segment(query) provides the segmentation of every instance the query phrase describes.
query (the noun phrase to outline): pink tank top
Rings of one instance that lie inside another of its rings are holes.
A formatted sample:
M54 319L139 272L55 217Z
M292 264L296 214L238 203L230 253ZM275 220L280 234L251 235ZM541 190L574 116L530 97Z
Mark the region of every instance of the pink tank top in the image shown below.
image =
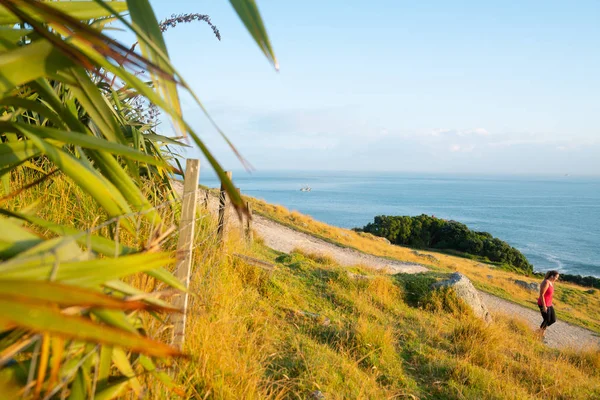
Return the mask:
M544 294L544 298L546 306L548 307L552 306L552 302L554 289L553 285L550 283L547 289ZM541 295L538 299L538 305L542 307L543 304L541 300Z

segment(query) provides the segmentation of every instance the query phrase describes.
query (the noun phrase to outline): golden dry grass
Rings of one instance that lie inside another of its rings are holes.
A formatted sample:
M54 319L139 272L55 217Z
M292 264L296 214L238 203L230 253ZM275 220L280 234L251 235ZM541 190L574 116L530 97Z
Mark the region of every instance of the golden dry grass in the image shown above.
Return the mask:
M246 249L235 239L227 243L231 251L242 252L274 262L278 269L271 274L238 259L222 256L200 266L196 273L203 278L194 280L194 291L199 294L192 305L186 350L195 357L193 361L179 363L178 379L184 383L191 398L245 399L274 398L308 398L318 390L331 399L360 398L493 398L502 399L555 398L585 399L600 395L600 373L597 368L600 358L598 351L577 352L552 350L545 347L521 321L500 317L489 327L465 310L451 293L440 292L419 308L405 302L405 286L395 278L367 270L356 270L372 279L352 279L345 269L329 262L321 264L313 256L295 252L290 255L280 255L258 245ZM440 304L454 303L454 312L444 312Z
M357 278L329 258L296 251L287 256L266 248L258 239L252 246L245 245L236 230L231 230L224 250L220 250L210 235L215 229L215 219L208 216L198 223L196 243L203 243L195 252L191 302L185 349L191 358L176 361L172 370L185 399L302 399L322 393L329 399L363 398L474 399L587 399L600 397L600 354L598 350L580 351L559 351L546 348L523 322L499 316L490 327L474 318L450 292L428 293L429 280L439 278L441 272L419 276L387 276L358 266L349 270L369 278ZM62 213L58 217L77 226L90 226L98 215L92 203L84 199L77 203L68 183L59 183L20 200L23 205L36 198L43 198L40 213ZM410 249L394 248L369 237L353 237L353 232L330 227L336 239L348 238L377 254L417 261ZM439 259L438 270L461 270L487 280L488 268L475 265L471 261L427 252ZM175 398L174 394L161 383L142 375L148 398ZM170 330L153 318L144 315L143 324L150 336L170 340ZM276 265L275 272L266 271L234 256L236 252L265 260ZM510 292L509 273L490 270L494 281L506 280L492 287ZM158 288L153 280L137 277L132 280L138 287L149 290ZM416 301L411 296L418 287L424 288ZM302 216L294 215L296 220L309 224ZM168 242L167 249L173 248L174 242ZM57 208L62 201L67 207Z
M410 262L414 262L426 265L435 270L460 272L468 276L478 288L532 309L537 310L537 293L525 289L515 284L515 280L539 283L539 280L503 270L491 265L468 259L430 251L418 251L405 247L388 244L386 240L367 233L360 233L347 229L331 226L281 206L269 204L261 200L248 198L253 204L253 209L257 212L294 229L317 236L325 240L370 254ZM600 332L600 293L586 293L587 289L570 283L559 282L556 288L555 300L558 318Z

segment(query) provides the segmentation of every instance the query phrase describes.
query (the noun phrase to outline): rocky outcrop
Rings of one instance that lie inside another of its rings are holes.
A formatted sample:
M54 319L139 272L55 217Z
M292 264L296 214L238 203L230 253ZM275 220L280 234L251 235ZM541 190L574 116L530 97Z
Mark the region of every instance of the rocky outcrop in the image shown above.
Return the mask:
M467 277L457 272L450 276L448 280L438 282L433 285L434 288L445 287L449 287L453 289L458 297L462 299L473 311L476 316L488 323L492 321L492 318L482 298L479 293L475 288Z
M371 240L383 242L387 244L391 244L391 243L387 238L374 235L370 233L366 232L357 232L359 236L367 238Z
M521 280L515 280L514 283L524 288L525 289L532 291L539 291L540 288L538 283L529 283L525 281Z
M427 259L430 262L434 263L438 263L440 261L434 256L429 254L425 254L420 252L416 250L414 250L411 252L417 256Z

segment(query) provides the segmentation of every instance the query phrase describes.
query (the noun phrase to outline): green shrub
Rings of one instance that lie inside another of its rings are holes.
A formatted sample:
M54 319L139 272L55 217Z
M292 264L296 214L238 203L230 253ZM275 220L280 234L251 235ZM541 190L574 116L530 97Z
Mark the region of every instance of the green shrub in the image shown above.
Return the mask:
M370 233L374 235L387 238L391 243L419 248L430 248L456 251L506 265L513 268L517 271L529 274L533 272L533 267L522 253L507 243L486 232L472 231L465 225L456 221L450 221L423 214L415 217L405 216L376 216L373 223L368 224L362 228L355 228L356 231Z

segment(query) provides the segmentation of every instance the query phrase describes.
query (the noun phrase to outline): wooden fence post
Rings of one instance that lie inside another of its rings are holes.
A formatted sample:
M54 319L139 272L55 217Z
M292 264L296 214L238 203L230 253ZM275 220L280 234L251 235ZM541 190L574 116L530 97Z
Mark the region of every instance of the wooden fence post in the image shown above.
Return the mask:
M205 192L204 201L203 205L206 210L209 210L209 201L210 191L208 188Z
M249 246L250 245L251 245L253 241L252 224L251 220L252 218L252 206L249 200L248 202L247 200L246 205L248 211L248 215L246 221L245 232L246 240Z
M228 198L224 184L222 182L220 189L219 199L218 220L218 228L217 232L218 242L222 245L225 239L226 229L228 217ZM232 171L226 171L227 176L231 181L232 175Z
M189 289L192 257L192 252L195 224L200 164L198 159L187 159L184 180L184 187L182 203L182 211L179 229L179 234L176 257L176 277ZM172 346L182 349L185 339L186 315L188 303L188 293L182 293L175 298L175 307L182 310L181 314L176 313L172 315L173 327L173 331Z

